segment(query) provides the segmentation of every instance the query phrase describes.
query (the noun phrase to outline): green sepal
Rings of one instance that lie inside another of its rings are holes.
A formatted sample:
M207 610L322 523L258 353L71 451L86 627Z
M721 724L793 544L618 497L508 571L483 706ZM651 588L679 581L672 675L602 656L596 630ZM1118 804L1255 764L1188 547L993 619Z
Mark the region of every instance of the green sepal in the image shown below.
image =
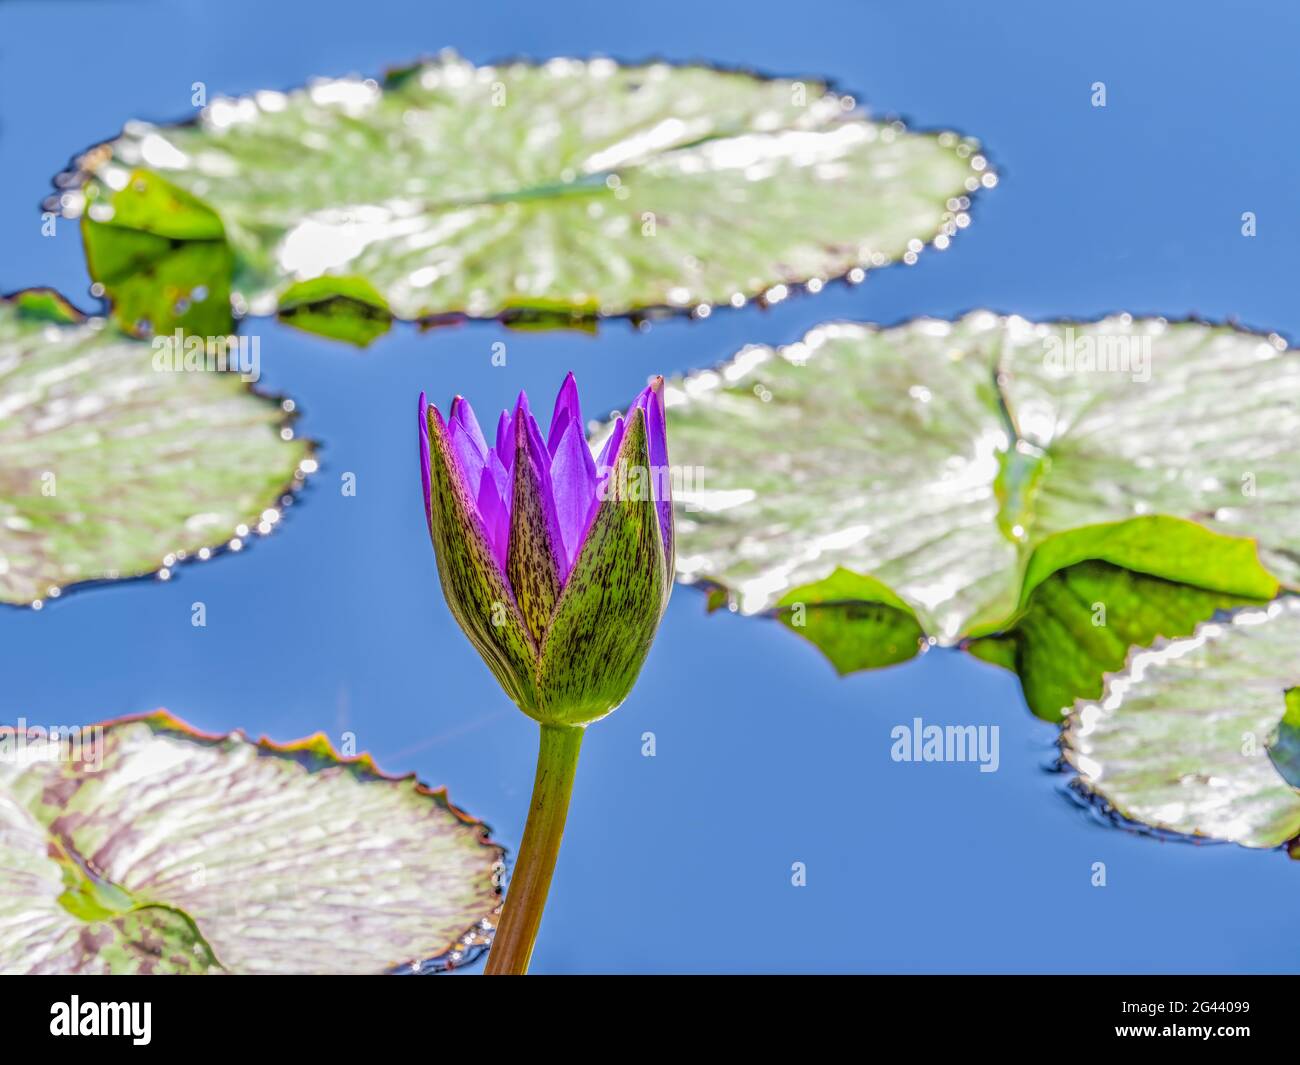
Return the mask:
M547 519L540 473L530 456L527 417L515 416L515 449L513 472L511 521L506 570L518 606L534 642L541 645L554 612L561 589L559 558L562 549L559 532Z

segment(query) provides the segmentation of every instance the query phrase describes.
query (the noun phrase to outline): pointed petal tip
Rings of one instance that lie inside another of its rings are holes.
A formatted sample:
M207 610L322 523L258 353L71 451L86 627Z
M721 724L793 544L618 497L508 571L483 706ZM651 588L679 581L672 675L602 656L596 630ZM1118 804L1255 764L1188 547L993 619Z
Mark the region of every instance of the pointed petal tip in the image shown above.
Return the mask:
M445 425L445 421L437 405L428 401L426 392L421 391L419 398L419 406L420 420L427 430L429 420L433 419L439 425Z
M648 421L646 415L646 407L644 403L638 403L629 409L622 425L622 432L615 451L609 456L611 464L617 462L619 455L630 436L632 436L637 428L648 435Z
M515 444L512 429L512 417L508 410L503 409L498 420L494 445L499 460L505 467L509 467L512 461L515 450Z
M651 380L649 386L653 394L657 401L657 409L658 419L661 425L666 424L666 405L664 393L665 387L665 381L663 375L656 375Z
M579 394L573 372L569 371L557 393L547 437L547 449L553 457L559 446L569 422L573 421L581 425L581 414Z

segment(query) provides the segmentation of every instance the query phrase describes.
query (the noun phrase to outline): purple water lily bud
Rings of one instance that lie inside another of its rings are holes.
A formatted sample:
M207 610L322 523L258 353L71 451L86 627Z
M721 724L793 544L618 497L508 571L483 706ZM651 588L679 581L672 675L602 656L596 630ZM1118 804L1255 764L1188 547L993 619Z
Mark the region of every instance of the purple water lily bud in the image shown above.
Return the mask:
M545 438L521 392L512 412L501 412L495 441L489 445L467 400L456 396L447 420L420 395L420 451L426 512L444 594L453 615L510 696L527 713L544 724L585 724L610 712L626 698L644 662L672 589L673 531L662 378L656 378L615 423L598 456L587 443L575 380L570 373L561 386Z

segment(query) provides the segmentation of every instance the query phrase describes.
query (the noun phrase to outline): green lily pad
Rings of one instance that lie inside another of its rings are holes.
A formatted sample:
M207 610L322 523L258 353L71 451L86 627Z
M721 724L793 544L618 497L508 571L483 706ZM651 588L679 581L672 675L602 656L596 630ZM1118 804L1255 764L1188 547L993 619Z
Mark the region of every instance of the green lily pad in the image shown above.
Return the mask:
M1013 622L998 634L968 641L965 647L978 656L1018 672L1030 710L1043 719L1058 721L1077 699L1100 698L1104 675L1122 668L1130 646L1148 646L1155 638L1189 635L1198 624L1227 609L1270 601L1278 592L1278 582L1261 566L1253 540L1224 536L1182 519L1152 516L1087 527L1049 537L1033 553L1024 579L1020 608Z
M478 66L446 54L377 81L353 79L318 81L303 89L213 101L194 123L166 127L132 121L117 139L87 151L58 182L57 206L69 217L89 216L126 240L125 229L176 231L155 218L151 175L213 214L234 254L232 296L238 309L271 315L300 282L335 276L366 282L398 318L495 317L551 324L655 310L690 310L702 315L713 305L780 300L797 284L817 292L826 281L896 261L913 263L928 244L943 249L969 221L970 195L997 182L976 141L950 133L914 133L896 121L873 121L825 83L662 63L626 67L604 59ZM196 239L209 240L213 227L197 227ZM338 306L331 313L331 330L341 330Z
M0 730L7 757L0 758L0 971L28 973L368 973L453 965L475 955L490 939L497 915L502 850L487 838L487 828L411 777L385 777L366 756L344 760L321 735L286 746L231 735L203 736L163 711L50 737Z
M1206 623L1192 636L1156 644L1152 649L1133 652L1125 670L1108 678L1101 700L1078 703L1067 717L1062 740L1066 760L1078 770L1080 783L1125 818L1163 830L1264 848L1278 846L1300 835L1300 794L1277 768L1268 748L1276 744L1288 707L1287 692L1300 681L1300 597L1283 597L1266 608L1241 610L1228 621Z
M364 348L390 330L393 318L382 296L364 278L322 277L296 284L281 296L279 317L290 325L303 331L344 341Z
M963 645L978 657L1019 672L1032 710L1052 721L1077 698L1097 695L1104 672L1120 668L1129 645L1187 633L1222 609L1265 601L1300 580L1300 482L1289 443L1300 436L1300 362L1281 339L1208 324L1116 316L1092 323L1035 323L979 311L952 322L921 319L890 328L831 322L786 348L749 347L722 366L671 381L667 389L672 455L677 467L678 578L707 588L710 607L774 615L819 647L841 674L901 661L927 642Z
M793 589L780 600L776 614L783 624L818 647L841 675L895 664L915 656L924 645L925 635L912 610L879 581L839 568L825 580Z
M220 336L234 331L229 284L234 261L218 217L193 197L153 174L141 170L130 175L124 187L109 194L106 203L84 216L81 223L88 270L112 301L112 316L122 330L141 337L168 334L177 329L199 336Z
M84 320L55 294L35 292L0 302L0 602L39 605L74 583L158 573L167 578L179 560L208 557L226 547L241 548L252 533L270 533L291 493L316 466L311 442L294 438L288 404L257 394L235 371L176 371L168 348L132 340L99 320Z

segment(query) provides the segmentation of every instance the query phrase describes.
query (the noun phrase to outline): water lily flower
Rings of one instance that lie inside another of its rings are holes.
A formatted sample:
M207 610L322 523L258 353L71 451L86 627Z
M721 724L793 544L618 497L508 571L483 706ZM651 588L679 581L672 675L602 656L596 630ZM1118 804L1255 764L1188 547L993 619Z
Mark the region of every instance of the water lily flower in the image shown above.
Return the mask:
M512 700L543 727L533 803L487 971L526 972L560 842L583 728L618 707L630 692L653 641L672 588L674 547L662 377L656 378L613 425L597 454L588 446L573 374L562 384L545 438L522 392L512 412L502 411L490 446L468 401L457 396L446 418L420 394L419 437L426 514L444 595L455 618Z
M575 380L569 373L560 389L545 439L522 392L512 412L501 412L494 444L489 445L467 399L455 397L447 420L420 395L420 449L426 510L444 593L452 613L512 699L528 714L543 723L585 724L614 710L631 690L654 636L671 591L673 563L672 505L668 485L662 377L641 391L625 417L617 420L597 456L588 448Z

